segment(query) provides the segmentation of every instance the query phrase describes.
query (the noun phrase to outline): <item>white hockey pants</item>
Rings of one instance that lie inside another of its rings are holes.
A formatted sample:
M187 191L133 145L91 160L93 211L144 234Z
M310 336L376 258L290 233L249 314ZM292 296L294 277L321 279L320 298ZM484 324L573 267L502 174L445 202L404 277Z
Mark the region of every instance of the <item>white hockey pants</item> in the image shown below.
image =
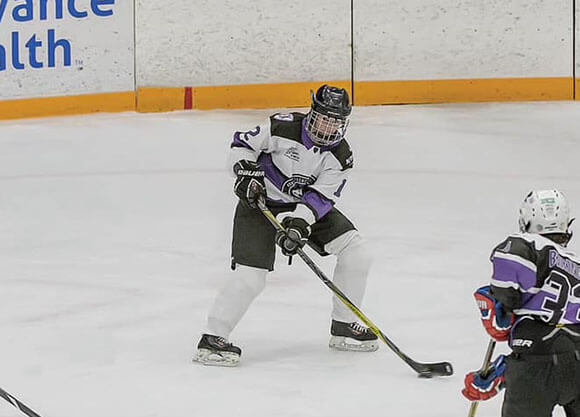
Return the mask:
M221 336L227 339L256 297L261 293L265 286L267 270L244 266L238 264L236 270L232 272L230 278L218 294L208 315L206 333ZM324 246L326 252L337 256L337 262L334 270L333 281L349 298L356 305L360 308L366 287L367 279L372 260L366 243L356 230L350 230ZM348 322L357 321L356 316L337 298L333 296L332 318L339 321Z

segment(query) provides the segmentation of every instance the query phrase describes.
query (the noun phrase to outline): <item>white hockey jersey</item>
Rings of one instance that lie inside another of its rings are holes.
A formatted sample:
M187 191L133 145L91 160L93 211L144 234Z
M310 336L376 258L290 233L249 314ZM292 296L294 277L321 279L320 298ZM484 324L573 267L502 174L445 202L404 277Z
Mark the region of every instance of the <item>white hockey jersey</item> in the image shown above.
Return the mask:
M232 167L237 161L245 159L259 162L265 172L267 200L271 204L298 203L296 211L311 224L325 216L340 196L347 181L349 171L353 164L353 154L345 138L333 147L320 147L313 143L305 129L305 114L299 113L275 114L270 117L267 123L246 132L235 132L229 157L229 166Z

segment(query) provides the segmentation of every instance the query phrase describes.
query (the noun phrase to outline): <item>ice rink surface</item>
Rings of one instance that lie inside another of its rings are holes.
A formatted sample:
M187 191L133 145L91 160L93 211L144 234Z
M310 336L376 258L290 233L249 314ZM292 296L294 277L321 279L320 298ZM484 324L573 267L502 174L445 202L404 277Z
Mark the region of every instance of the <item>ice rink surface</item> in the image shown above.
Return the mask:
M355 166L338 207L348 215L373 245L375 260L362 310L409 355L419 361L452 361L455 376L422 381L385 346L371 354L328 351L330 292L297 258L291 267L280 257L265 289L231 337L245 351L238 369L204 367L190 363L208 309L220 285L228 279L231 222L235 200L224 162L233 131L251 129L272 111L227 111L100 115L0 123L0 385L45 417L350 417L354 416L433 417L467 416L468 404L460 394L464 373L481 365L487 342L471 292L489 281L491 266L488 259L491 248L517 229L517 208L529 189L558 187L567 194L576 215L580 216L580 105L572 102L548 103L400 106L355 108L348 137L355 154ZM477 417L499 416L500 398L481 404ZM0 417L15 417L20 413L0 399ZM330 275L334 262L312 255Z

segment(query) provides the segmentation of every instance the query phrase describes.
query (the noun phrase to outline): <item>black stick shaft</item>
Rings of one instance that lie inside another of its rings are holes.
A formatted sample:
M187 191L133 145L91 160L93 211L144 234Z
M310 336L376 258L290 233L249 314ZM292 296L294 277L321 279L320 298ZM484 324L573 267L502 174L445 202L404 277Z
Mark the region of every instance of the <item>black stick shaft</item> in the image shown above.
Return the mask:
M8 402L23 413L30 417L42 417L20 401L4 390L0 387L0 397L4 398Z

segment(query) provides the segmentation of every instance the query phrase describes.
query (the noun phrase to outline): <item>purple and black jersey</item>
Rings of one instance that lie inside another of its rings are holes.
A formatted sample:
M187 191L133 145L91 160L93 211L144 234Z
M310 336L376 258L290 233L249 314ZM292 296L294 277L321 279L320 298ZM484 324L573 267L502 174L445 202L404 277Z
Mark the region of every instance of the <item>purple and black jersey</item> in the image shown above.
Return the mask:
M270 117L267 123L246 132L235 132L229 158L230 167L240 160L245 159L259 162L265 173L267 197L269 202L280 204L298 204L297 208L308 222L312 224L326 215L340 196L348 178L348 173L353 165L353 156L346 139L331 147L321 147L313 143L305 129L304 114L295 112L290 114L276 114Z
M563 247L540 235L523 233L511 235L494 249L491 255L491 260L493 264L493 273L491 284L493 294L508 310L512 311L518 316L530 316L551 324L580 324L580 259Z

